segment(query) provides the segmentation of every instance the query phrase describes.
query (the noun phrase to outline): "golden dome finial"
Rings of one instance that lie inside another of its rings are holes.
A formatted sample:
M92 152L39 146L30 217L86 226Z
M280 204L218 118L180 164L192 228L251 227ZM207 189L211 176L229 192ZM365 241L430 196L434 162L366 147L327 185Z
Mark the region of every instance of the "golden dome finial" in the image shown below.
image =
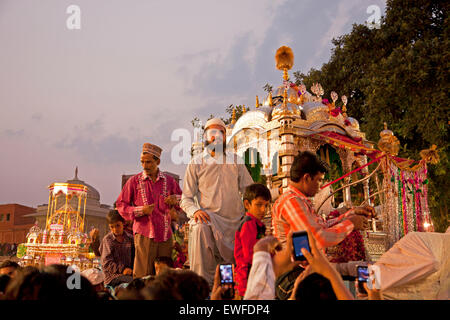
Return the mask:
M387 129L387 124L388 123L384 122L384 129L380 134L380 139L378 142L378 146L379 150L380 150L394 156L398 155L400 144L399 140L396 138L392 131Z
M258 97L256 94L256 108L260 108L258 107L260 106Z
M275 56L276 64L277 69L282 70L283 70L283 78L286 82L287 81L289 80L289 76L287 71L291 69L294 63L294 55L292 49L286 46L281 46L277 51Z
M243 114L246 113L247 110L246 109L245 105L243 105Z
M233 107L232 114L232 119L231 124L235 124L236 122L236 111L235 107Z
M283 94L283 108L287 108L287 88L285 88Z
M268 103L270 107L273 107L272 92L269 92Z

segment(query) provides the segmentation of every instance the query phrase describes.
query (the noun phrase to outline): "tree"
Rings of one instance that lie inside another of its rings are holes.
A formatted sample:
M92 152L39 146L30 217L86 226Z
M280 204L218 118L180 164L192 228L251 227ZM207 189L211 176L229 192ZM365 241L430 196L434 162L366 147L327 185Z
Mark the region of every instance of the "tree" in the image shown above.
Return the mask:
M378 141L380 132L383 128L383 122L387 122L390 130L394 132L403 146L400 156L420 159L419 152L434 144L438 146L440 153L440 164L429 166L429 205L436 231L445 231L449 224L448 210L450 202L448 182L446 174L450 168L449 153L449 121L450 115L449 100L449 60L450 34L449 3L442 1L425 1L387 0L386 11L379 29L370 29L363 25L354 25L350 33L333 40L334 47L330 61L324 64L320 70L311 69L307 74L295 71L294 76L297 84L304 83L308 88L315 82L320 82L326 91L325 96L332 90L348 96L348 114L360 121L361 130L365 132L369 140Z

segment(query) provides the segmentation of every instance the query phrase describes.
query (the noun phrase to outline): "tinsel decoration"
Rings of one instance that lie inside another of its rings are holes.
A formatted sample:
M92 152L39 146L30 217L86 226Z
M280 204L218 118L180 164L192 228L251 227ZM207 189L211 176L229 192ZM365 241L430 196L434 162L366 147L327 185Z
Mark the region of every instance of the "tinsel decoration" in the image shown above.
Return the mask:
M408 212L407 197L406 190L407 186L405 182L404 174L403 170L400 175L402 190L402 195L401 193L402 201L402 210L403 224L403 228L404 234L405 236L408 232Z
M402 183L400 177L400 169L398 169L398 173L397 177L398 183L398 196L397 194L398 200L398 216L399 228L399 232L400 238L404 236L403 230L404 232L403 221L403 212L402 193Z

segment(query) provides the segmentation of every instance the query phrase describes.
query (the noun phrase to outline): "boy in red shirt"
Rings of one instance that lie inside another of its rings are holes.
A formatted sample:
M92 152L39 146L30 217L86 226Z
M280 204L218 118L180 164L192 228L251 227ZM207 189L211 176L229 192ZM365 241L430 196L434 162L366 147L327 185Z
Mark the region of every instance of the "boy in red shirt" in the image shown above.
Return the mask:
M235 242L234 255L236 263L235 273L236 279L236 287L240 296L243 297L246 291L247 281L251 266L253 254L253 247L258 240L264 237L266 228L262 221L268 206L271 200L271 195L269 189L265 186L261 184L252 184L246 188L243 199L244 205L247 212L239 228L235 234Z

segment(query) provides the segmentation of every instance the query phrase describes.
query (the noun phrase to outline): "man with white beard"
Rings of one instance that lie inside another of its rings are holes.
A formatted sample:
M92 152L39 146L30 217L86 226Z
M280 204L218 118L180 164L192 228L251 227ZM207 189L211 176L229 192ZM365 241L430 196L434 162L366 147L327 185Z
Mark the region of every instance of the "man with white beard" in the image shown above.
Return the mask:
M226 151L226 127L222 120L215 118L207 121L204 132L205 144L205 150L191 160L186 170L184 181L182 198L180 205L190 219L190 228L188 252L191 270L202 276L212 285L217 264L224 263L234 263L234 236L237 229L245 212L241 196L244 192L245 187L254 183L243 161L234 154Z

